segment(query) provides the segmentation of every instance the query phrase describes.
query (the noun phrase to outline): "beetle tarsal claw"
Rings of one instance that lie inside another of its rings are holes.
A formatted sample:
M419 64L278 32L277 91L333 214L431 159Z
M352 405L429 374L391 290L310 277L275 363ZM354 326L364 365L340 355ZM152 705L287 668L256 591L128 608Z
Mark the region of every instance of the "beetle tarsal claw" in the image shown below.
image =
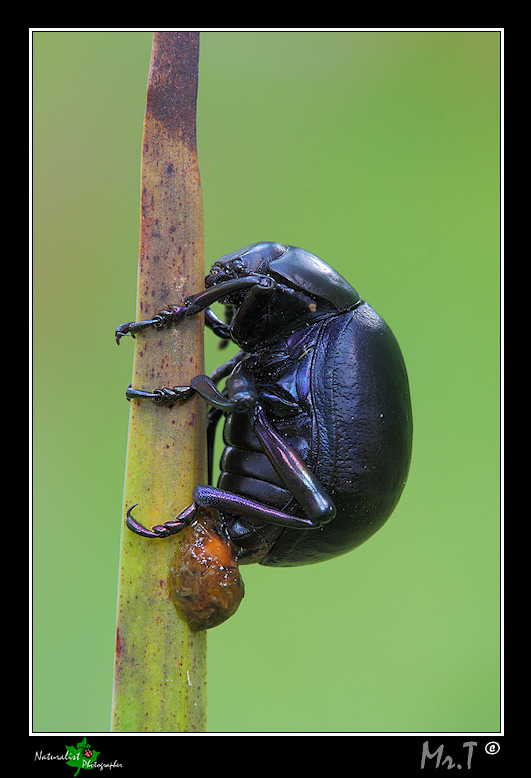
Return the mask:
M152 538L156 538L163 537L170 533L168 532L164 534L154 531L155 527L151 530L148 529L141 523L132 516L132 511L139 504L135 504L128 509L126 517L126 525L134 533L143 537Z
M132 333L130 328L133 322L127 322L118 326L115 330L115 340L119 346L121 338L125 336L130 335L134 338L134 334Z

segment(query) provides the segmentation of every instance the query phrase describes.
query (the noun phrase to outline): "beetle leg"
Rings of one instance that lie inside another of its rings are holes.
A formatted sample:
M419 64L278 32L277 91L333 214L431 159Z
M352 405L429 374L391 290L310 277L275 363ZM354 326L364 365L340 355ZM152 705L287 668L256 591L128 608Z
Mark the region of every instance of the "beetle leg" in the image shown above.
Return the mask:
M126 396L128 400L137 399L151 399L155 404L168 406L176 404L181 405L189 399L195 394L195 390L191 387L165 387L149 392L137 389L129 385L126 391Z
M191 390L195 391L212 406L224 412L244 412L252 408L256 401L256 390L245 382L238 380L238 376L231 376L227 381L227 395L220 392L211 378L205 375L199 375L191 379L190 386Z
M184 301L187 306L186 315L193 315L208 308L211 304L240 291L253 287L261 287L268 289L276 285L273 279L266 275L254 274L250 274L240 278L236 278L225 280L211 286L205 290L189 297Z
M176 404L181 405L192 397L196 392L211 405L222 411L231 412L243 412L251 409L256 402L256 390L251 373L247 370L242 369L234 371L227 381L228 394L223 394L217 388L214 382L220 380L219 374L215 371L212 378L205 375L199 375L191 379L190 387L163 387L150 392L142 390L129 386L126 391L127 400L138 399L151 399L155 404L168 406ZM238 359L234 359L222 366L221 376L225 375L225 369L232 367L233 361L237 363Z
M213 469L214 447L215 437L217 426L223 415L223 410L212 406L207 413L207 441L208 483L212 485L213 479ZM228 361L214 370L209 377L211 382L215 384L228 376L244 355L241 351ZM226 390L223 396L227 396Z
M211 378L205 375L199 375L191 379L190 385L196 392L212 406L220 410L229 412L234 410L234 403L226 396L219 391Z
M208 412L206 422L207 446L208 481L211 485L213 481L213 471L214 449L215 437L217 426L224 413L219 408L212 407Z
M132 511L137 505L132 506L127 510L126 525L131 531L141 536L149 538L164 538L178 533L193 520L197 511L197 505L193 503L179 513L176 518L160 525L155 525L149 530L132 516Z
M220 319L216 315L208 306L205 310L205 325L211 329L213 333L222 339L221 346L225 346L227 341L231 339L229 324L225 323Z
M255 407L257 399L257 391L253 374L249 368L246 360L240 360L235 368L227 379L226 384L226 389L234 410L238 412L250 410Z
M175 519L148 529L132 516L133 505L127 512L126 525L132 532L146 538L164 538L178 533L193 520L199 506L233 513L268 522L274 525L297 529L312 529L319 528L325 522L302 518L280 511L250 499L206 485L200 485L195 487L193 492L194 502L182 511Z
M219 391L211 377L200 375L193 378L190 383L191 387L212 406L222 411L231 412L244 412L253 408L256 403L257 394L252 372L246 368L245 362L240 361L226 381L226 394ZM212 375L217 379L217 374ZM227 367L232 363L228 362Z
M244 356L244 351L240 351L236 354L232 358L215 369L209 376L213 383L217 384L229 375Z
M257 275L250 275L242 278L231 279L220 283L196 294L186 297L183 304L175 306L171 305L159 311L152 319L134 322L127 322L118 326L115 331L115 338L118 345L123 336L129 335L133 337L139 332L150 327L157 329L167 328L177 323L185 316L191 316L208 309L211 304L234 293L253 287L270 288L275 282L267 276ZM207 316L207 326L211 327L220 337L225 339L228 335L228 327L211 312Z
M253 426L256 435L264 452L289 491L297 501L310 521L320 524L326 523L335 517L336 510L333 502L313 473L295 451L274 429L268 422L262 409L258 407L254 415Z
M115 338L118 345L123 336L130 335L134 338L137 333L150 327L160 330L160 329L167 328L176 323L185 315L187 315L189 305L187 301L188 297L183 306L169 306L159 311L152 319L141 321L123 323L116 328L115 333Z
M314 519L298 517L273 508L251 499L207 485L199 485L194 488L194 502L203 507L245 516L254 519L268 522L272 524L289 528L310 530L318 528L329 519L319 521Z

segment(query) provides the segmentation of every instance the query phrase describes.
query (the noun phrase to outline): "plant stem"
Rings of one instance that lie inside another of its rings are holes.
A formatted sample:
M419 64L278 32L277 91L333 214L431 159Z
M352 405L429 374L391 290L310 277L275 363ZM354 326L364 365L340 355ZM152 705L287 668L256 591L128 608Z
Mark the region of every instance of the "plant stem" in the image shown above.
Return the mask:
M195 128L199 43L198 32L154 32L143 138L141 238L139 265L137 320L151 318L160 308L183 301L184 297L203 288L204 274L202 197L198 165ZM149 540L134 535L123 524L122 534L112 724L114 732L198 732L206 729L206 633L193 633L177 615L169 595L166 581L179 538ZM193 485L205 482L205 405L194 397L183 406L160 407L146 401L131 401L124 501L124 512L137 502L136 516L149 527L172 518L192 501ZM178 327L164 331L146 330L137 335L132 386L149 391L164 386L187 385L192 377L203 372L203 315L183 318Z

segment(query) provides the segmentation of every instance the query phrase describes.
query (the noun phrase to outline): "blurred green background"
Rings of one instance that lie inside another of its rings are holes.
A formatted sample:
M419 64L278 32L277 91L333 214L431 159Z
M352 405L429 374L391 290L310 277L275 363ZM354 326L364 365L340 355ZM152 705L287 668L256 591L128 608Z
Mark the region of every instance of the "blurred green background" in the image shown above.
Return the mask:
M296 569L242 568L247 592L237 616L208 634L208 726L215 732L357 732L496 731L500 727L499 618L499 105L500 37L498 32L208 31L201 34L198 141L204 199L206 262L259 239L304 246L340 270L390 324L402 347L410 377L415 427L413 460L407 489L386 527L354 553L320 565ZM39 31L33 33L33 180L34 388L33 694L35 731L109 731L122 496L129 408L123 396L132 370L133 344L114 345L114 327L134 316L139 232L140 155L151 33L144 31ZM212 335L207 335L207 369L222 361Z

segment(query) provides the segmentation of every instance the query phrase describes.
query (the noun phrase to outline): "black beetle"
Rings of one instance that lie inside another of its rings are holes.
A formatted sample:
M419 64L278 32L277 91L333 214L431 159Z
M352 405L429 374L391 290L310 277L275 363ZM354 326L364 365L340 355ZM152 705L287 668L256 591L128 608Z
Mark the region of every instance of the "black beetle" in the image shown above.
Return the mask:
M128 512L127 525L133 532L153 539L177 533L193 519L199 505L220 511L223 532L229 540L238 563L257 562L266 565L290 566L318 562L347 552L364 542L382 526L395 508L407 479L412 447L412 418L407 373L399 345L387 324L340 274L313 254L292 246L267 242L254 244L217 260L205 280L206 290L187 298L181 306L169 306L148 321L124 323L116 329L116 340L150 326L161 329L204 310L207 324L221 339L232 340L243 350L209 376L196 376L189 387L160 388L150 393L128 387L128 399L149 398L164 405L184 402L196 391L212 406L207 418L210 468L215 428L222 415L226 416L219 485L196 485L192 503L174 519L147 529ZM227 323L222 322L208 307L217 300L227 305ZM222 393L215 386L223 378L228 379Z

